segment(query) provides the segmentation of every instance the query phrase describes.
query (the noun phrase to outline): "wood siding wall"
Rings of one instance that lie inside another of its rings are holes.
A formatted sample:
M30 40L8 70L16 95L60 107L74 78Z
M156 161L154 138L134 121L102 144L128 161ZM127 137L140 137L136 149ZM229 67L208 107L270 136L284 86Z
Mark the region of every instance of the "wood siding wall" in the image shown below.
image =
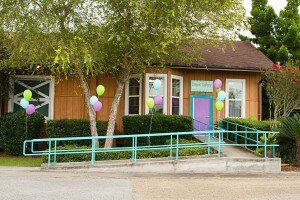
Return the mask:
M191 92L190 84L192 80L210 80L221 79L223 83L222 90L226 90L226 79L245 79L246 83L246 117L253 117L258 119L260 118L259 107L260 104L259 99L259 82L261 78L260 73L248 72L216 71L212 71L189 69L165 69L161 70L147 69L148 73L167 74L167 100L168 102L167 113L170 114L171 75L183 76L183 115L190 115L190 95L196 94ZM74 119L83 118L88 119L81 87L78 79L69 78L55 84L54 119ZM103 104L102 110L97 113L97 120L108 120L110 111L111 104L113 100L116 89L116 81L108 76L103 76L95 77L88 81L92 95L96 95L96 89L97 85L101 84L105 86L105 94L99 99ZM125 112L125 87L124 89L118 110L117 122L118 129L122 131L122 117ZM146 113L145 112L145 76L144 74L141 93L142 97L142 114ZM216 121L219 114L214 109L214 121ZM220 113L220 117L225 117L225 107ZM206 95L213 95L214 99L216 98L216 93L210 93ZM7 103L5 107L7 111Z

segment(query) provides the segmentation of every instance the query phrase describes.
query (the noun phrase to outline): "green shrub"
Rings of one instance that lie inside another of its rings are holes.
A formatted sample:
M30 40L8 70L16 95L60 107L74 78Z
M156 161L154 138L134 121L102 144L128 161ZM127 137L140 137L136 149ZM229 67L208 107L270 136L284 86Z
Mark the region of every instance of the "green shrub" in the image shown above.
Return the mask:
M122 160L131 159L132 154L131 150L127 152L106 152L96 153L96 161L107 160ZM77 162L90 161L91 159L91 153L85 153L81 154L61 155L57 155L57 162ZM167 150L148 150L146 151L138 151L137 153L137 157L138 159L147 158L153 158L168 157L171 151ZM179 156L184 156L203 155L207 154L207 149L205 148L199 147L197 148L184 148L179 150ZM68 145L66 146L61 146L57 147L57 150L61 150L82 149L87 149L91 147L85 146ZM44 154L43 158L43 162L46 163L48 160L48 156ZM175 150L173 150L173 156L175 156ZM194 141L190 141L190 143L192 142Z
M46 137L51 138L72 137L82 137L91 136L90 128L90 124L89 120L81 119L65 119L61 120L49 120L46 125ZM96 126L97 124L98 135L101 136L106 135L107 125L108 127L108 122L104 121L97 121ZM91 145L91 140L86 140L88 141L68 142L60 142L59 145L68 144L76 144L80 146L83 145ZM103 146L105 141L103 140L99 140L100 147L101 146Z
M128 135L133 134L148 134L150 129L151 119L152 119L151 133L161 133L180 132L184 132L193 131L193 119L189 116L173 115L175 116L169 115L156 114L154 115L124 116L122 120L123 122L124 134ZM164 144L167 139L170 139L170 137L146 137L138 139L138 146L145 145L159 145ZM132 146L132 139L125 139L125 146ZM180 138L190 139L193 138L192 135L188 135L184 136L180 136Z
M23 149L23 140L29 139L27 140L38 138L40 133L44 130L45 121L44 116L38 113L37 112L30 116L28 116L28 121L27 138L26 135L26 115L25 111L20 111L13 114L8 114L0 118L0 133L1 137L0 140L0 144L5 152L12 155L22 155Z

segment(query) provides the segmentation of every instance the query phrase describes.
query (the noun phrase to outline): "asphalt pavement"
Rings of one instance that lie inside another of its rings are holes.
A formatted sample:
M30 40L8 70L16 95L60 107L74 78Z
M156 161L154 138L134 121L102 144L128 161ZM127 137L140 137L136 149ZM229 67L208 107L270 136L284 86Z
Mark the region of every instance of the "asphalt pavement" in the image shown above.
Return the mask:
M133 173L129 174L107 173L100 173L92 169L70 170L66 171L42 170L39 168L24 168L0 167L0 200L70 200L99 200L103 199L107 200L114 199L118 200L137 199L180 199L231 200L296 200L300 200L300 173L292 172L285 172L278 174L156 174L145 174Z

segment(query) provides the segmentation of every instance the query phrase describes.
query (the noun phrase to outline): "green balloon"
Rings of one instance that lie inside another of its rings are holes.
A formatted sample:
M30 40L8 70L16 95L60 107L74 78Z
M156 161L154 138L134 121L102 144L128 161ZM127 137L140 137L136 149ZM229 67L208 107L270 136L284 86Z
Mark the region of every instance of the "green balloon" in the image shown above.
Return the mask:
M154 108L155 102L154 104L154 99L152 98L148 98L146 101L147 106L151 109Z
M105 91L105 89L103 85L99 85L96 90L98 95L99 96L103 95L103 94Z
M223 109L224 105L225 104L221 101L217 101L215 105L216 109L219 111L221 111Z
M30 100L32 96L32 92L31 91L27 89L28 90L26 90L23 92L24 100L25 98L28 102Z

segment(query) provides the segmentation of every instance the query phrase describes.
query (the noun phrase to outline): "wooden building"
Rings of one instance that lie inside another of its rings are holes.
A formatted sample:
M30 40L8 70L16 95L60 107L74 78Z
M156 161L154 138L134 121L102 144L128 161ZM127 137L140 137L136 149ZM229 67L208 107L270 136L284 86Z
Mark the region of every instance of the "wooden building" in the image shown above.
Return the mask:
M157 94L162 95L164 100L162 106L156 107L155 112L171 115L192 115L192 117L205 123L211 123L219 118L228 117L252 117L260 119L261 115L261 72L271 67L272 63L264 54L258 51L251 43L239 41L234 44L233 48L229 45L225 51L209 46L202 47L202 59L190 65L186 65L183 63L177 63L164 69L159 69L149 68L145 74L141 76L133 76L127 83L123 93L119 107L117 121L118 126L122 131L122 116L127 115L147 114L149 111L145 104L145 100L149 97L153 97ZM22 92L28 88L39 92L33 96L40 101L33 100L33 103L37 105L37 110L45 115L47 119L61 119L88 118L79 81L71 77L66 80L58 81L53 77L49 76L18 76L18 80L14 83L14 92L10 101L5 103L3 107L4 112L13 112L21 109L19 103L22 96ZM108 76L93 77L89 82L91 92L95 94L97 85L101 84L105 86L106 90L104 94L100 99L103 104L102 110L97 113L97 119L102 120L108 120L110 108L116 89L116 81ZM217 112L214 108L216 93L212 87L212 81L219 78L223 83L222 88L228 95L224 108L221 112ZM162 87L157 91L153 89L152 85L153 81L158 78L162 81Z

